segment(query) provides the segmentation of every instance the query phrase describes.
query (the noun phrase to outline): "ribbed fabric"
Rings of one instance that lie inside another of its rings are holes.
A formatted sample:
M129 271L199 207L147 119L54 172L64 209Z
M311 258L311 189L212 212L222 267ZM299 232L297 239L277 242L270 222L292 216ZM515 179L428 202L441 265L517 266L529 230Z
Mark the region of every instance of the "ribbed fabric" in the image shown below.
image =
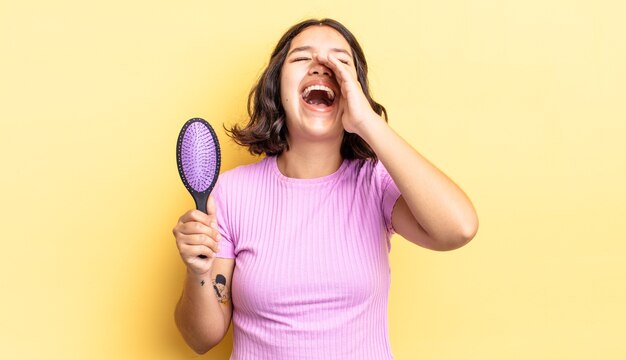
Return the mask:
M232 284L233 318L233 343L232 360L356 359L363 360L392 359L388 336L387 312L390 277L388 254L390 250L391 212L400 192L381 163L362 160L345 160L334 174L314 179L297 179L285 177L278 169L275 157L268 157L255 164L238 167L222 174L213 193L216 200L219 228L222 235L220 258L236 258Z

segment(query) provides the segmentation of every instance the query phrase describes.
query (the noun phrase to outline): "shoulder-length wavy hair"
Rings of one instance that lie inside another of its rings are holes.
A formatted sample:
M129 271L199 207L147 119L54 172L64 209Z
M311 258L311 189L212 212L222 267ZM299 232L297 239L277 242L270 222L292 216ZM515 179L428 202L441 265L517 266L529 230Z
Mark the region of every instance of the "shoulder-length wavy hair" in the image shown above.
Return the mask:
M303 21L291 27L280 39L272 54L268 65L249 94L247 108L250 120L243 128L235 124L230 130L226 129L227 134L238 144L248 148L249 152L255 155L265 154L269 156L279 155L290 148L287 139L288 130L286 124L286 115L281 102L280 89L281 70L291 45L292 40L305 29L311 26L328 26L338 31L347 41L351 48L358 79L363 91L373 110L387 121L387 113L385 108L371 97L368 84L367 75L368 67L363 51L353 34L344 26L336 20L326 18L321 20L311 19ZM369 145L358 135L344 131L340 152L343 158L350 159L377 159L376 155Z

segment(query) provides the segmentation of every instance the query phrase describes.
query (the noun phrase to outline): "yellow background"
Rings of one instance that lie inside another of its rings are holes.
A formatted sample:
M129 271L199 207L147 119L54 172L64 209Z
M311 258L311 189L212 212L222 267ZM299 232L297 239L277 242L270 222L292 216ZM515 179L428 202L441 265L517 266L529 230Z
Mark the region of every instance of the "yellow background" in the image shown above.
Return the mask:
M204 117L219 128L246 119L246 97L279 37L291 25L307 17L334 17L349 27L361 42L370 64L373 96L389 110L391 126L470 194L482 222L476 240L458 251L443 253L428 251L395 236L391 256L390 333L395 359L625 359L626 351L626 1L533 0L415 1L209 1L1 1L0 6L0 155L1 159L0 350L1 359L195 359L179 336L173 322L173 308L180 293L184 271L170 230L180 215L194 204L180 181L175 165L175 144L180 127L189 117ZM239 149L219 131L223 152L223 171L255 160ZM231 337L202 358L228 359Z

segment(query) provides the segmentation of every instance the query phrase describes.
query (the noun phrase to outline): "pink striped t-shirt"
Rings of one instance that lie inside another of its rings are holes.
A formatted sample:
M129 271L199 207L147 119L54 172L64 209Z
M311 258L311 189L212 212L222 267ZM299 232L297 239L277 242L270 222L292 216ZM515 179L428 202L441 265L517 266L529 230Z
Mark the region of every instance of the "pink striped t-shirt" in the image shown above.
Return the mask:
M389 251L392 232L391 213L400 192L381 163L367 160L345 160L335 173L320 178L308 179L288 178L279 171L275 157L267 157L257 163L239 167L221 174L213 194L216 200L218 224L222 236L220 258L236 258L232 281L233 323L233 346L231 360L268 359L274 360L339 359L379 360L392 358L388 335L387 311L390 282Z

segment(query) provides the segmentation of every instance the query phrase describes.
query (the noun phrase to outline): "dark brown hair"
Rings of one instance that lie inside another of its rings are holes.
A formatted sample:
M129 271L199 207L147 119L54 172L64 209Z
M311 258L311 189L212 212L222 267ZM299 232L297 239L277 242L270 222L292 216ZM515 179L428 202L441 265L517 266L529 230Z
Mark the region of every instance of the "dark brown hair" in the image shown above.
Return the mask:
M226 129L227 134L238 144L248 148L249 152L256 155L266 154L270 156L277 155L288 149L286 117L280 98L280 86L281 70L294 37L310 26L328 26L339 32L346 40L351 48L358 79L363 91L373 110L387 121L387 113L384 107L372 99L369 90L367 76L368 69L364 54L359 44L354 36L347 28L337 21L332 19L309 19L292 26L280 39L272 54L268 65L249 94L247 108L250 119L245 128L235 124L230 130ZM340 151L343 158L350 159L377 159L376 155L369 145L358 135L344 131L344 135Z

